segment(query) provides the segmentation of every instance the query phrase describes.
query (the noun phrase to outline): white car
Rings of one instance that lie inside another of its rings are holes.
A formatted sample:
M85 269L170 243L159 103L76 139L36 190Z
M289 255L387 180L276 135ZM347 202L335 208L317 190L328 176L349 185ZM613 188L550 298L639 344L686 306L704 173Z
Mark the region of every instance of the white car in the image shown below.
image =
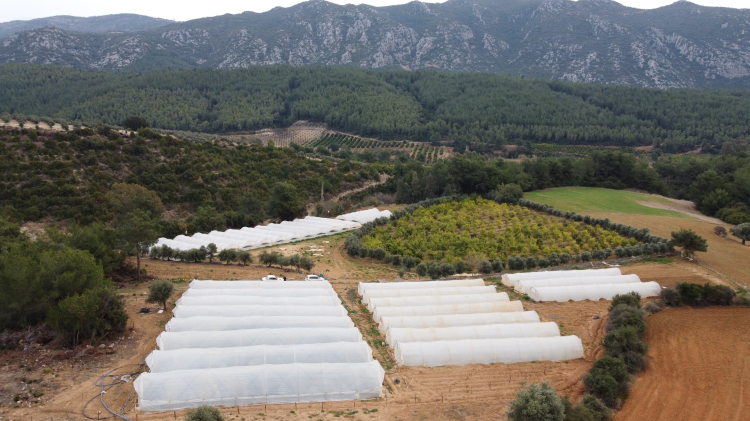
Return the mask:
M281 282L285 280L283 278L279 278L274 275L269 275L267 276L262 278L262 281L273 282Z
M308 275L305 277L305 281L325 281L327 280L322 277L317 275Z

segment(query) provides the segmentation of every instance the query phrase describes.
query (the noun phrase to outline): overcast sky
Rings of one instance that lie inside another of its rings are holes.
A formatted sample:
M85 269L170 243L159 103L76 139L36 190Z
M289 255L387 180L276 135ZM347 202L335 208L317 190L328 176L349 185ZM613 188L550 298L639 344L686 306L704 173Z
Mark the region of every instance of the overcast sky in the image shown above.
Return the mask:
M86 17L119 13L133 13L181 21L230 13L234 14L246 11L263 12L277 6L288 7L301 2L298 0L217 0L206 1L186 0L130 0L124 1L102 0L28 0L22 1L4 0L0 22L16 20L26 20L57 15L69 15ZM693 0L693 2L701 5L740 8L750 8L750 0ZM675 0L618 0L621 4L638 8L655 8L673 3ZM343 4L351 3L358 4L363 3L378 6L407 3L409 0L327 0L334 3ZM429 3L439 3L445 0L422 0Z

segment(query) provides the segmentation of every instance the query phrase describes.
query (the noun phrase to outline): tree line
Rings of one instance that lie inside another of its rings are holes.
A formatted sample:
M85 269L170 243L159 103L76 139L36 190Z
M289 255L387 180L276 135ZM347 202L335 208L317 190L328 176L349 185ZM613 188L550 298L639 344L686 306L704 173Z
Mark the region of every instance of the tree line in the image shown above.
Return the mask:
M28 64L0 65L0 113L38 115L91 124L98 121L111 125L118 124L131 115L140 115L153 126L166 129L217 133L287 126L300 119L326 123L329 127L359 135L384 139L405 139L429 142L449 142L457 148L494 149L524 141L554 144L590 144L628 146L652 145L666 152L686 151L697 148L717 152L725 142L745 138L750 132L750 93L745 91L676 89L664 90L525 79L493 74L389 71L378 71L347 68L265 66L242 69L159 69L140 73L95 71Z

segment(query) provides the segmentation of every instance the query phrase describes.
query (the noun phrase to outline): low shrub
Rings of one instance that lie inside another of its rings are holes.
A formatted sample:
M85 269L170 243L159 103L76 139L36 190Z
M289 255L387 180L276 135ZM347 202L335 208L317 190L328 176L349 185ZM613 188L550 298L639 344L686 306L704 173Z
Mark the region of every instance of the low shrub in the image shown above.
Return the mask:
M547 382L543 382L522 387L517 394L514 400L510 402L506 416L509 421L536 421L540 420L549 421L565 421L565 407L562 400L557 394L554 388Z
M647 313L652 314L653 314L658 312L664 309L664 305L663 301L659 300L656 301L648 302L644 308Z
M641 307L641 296L636 292L631 292L624 294L618 294L613 297L612 302L609 310L610 312L616 307L622 304L632 307L640 309Z
M219 409L211 406L201 406L196 408L188 410L184 421L224 421L224 418L221 413Z
M625 304L620 304L610 311L607 326L606 328L608 332L619 329L623 327L630 326L634 327L637 331L639 336L642 337L645 335L646 329L645 313L642 309L629 306Z
M504 267L502 262L500 259L496 259L492 261L492 268L493 272L498 273L502 272L504 269Z
M459 274L467 272L467 266L465 262L461 260L460 260L455 264L456 273L460 273Z
M493 269L492 265L489 261L485 260L481 260L478 265L479 272L484 273L482 274L487 274L491 273Z
M608 356L621 359L626 365L631 373L635 373L640 371L646 367L646 356L648 348L644 341L639 329L635 326L625 326L618 329L608 332L605 336L602 342Z
M611 418L611 412L605 404L594 396L590 394L585 394L579 402L574 407L566 396L563 400L563 403L565 407L565 421L609 421Z
M707 283L704 285L689 283L678 283L676 290L679 294L682 304L692 306L726 306L731 305L736 294L730 287L722 285L711 285Z
M584 384L589 392L608 406L612 408L617 408L628 395L630 376L626 365L622 359L606 356L595 362L591 370L583 378Z
M421 263L416 266L416 271L419 276L422 277L426 276L428 272L427 270L427 266L425 263Z
M682 302L680 294L676 289L672 288L665 288L661 290L660 298L664 305L672 307L678 307L682 305Z

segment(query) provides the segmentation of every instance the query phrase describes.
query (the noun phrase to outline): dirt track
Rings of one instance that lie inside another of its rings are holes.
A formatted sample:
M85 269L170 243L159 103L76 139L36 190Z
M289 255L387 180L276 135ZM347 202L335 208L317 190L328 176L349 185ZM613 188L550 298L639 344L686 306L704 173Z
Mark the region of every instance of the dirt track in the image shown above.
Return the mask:
M648 317L647 341L650 345L650 366L635 382L622 410L615 419L619 421L659 420L663 421L746 420L750 418L750 328L750 308L711 308L707 309L671 309Z

